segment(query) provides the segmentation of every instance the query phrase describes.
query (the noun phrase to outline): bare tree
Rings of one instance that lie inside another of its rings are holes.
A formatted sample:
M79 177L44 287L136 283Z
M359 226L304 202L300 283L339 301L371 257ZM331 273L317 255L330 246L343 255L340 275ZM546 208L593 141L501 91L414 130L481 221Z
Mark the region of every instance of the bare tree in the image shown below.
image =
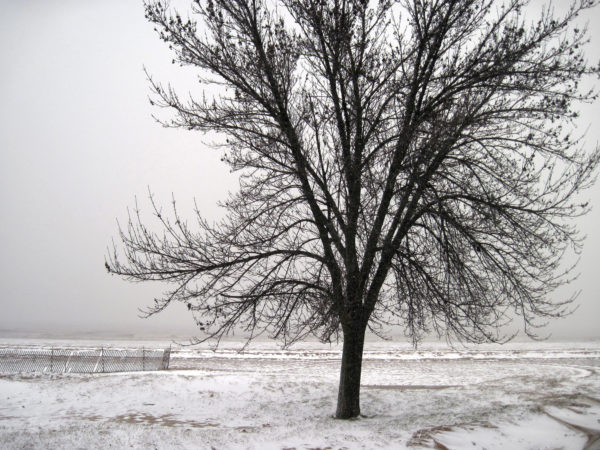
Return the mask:
M226 218L213 224L199 215L193 227L179 217L176 207L167 215L152 201L163 232L151 232L135 213L120 234L124 249L112 251L107 260L107 270L128 279L168 281L174 286L146 312L154 315L176 300L186 303L207 338L218 338L241 326L253 336L265 332L287 344L312 334L324 341L344 339L336 417L358 417L362 355L366 329L379 333L385 325L400 324L415 342L426 332L476 342L503 340L499 330L515 313L522 317L526 333L534 335L540 319L567 314L572 298L552 303L547 295L572 275L560 265L561 257L569 248L580 249L581 240L571 220L588 209L575 195L592 183L600 152L582 149L581 137L571 137L576 102L595 100L595 92L582 92L578 85L583 76L600 72L586 63L581 49L587 38L585 31L570 26L574 18L597 1L581 0L574 3L564 17L556 18L548 8L532 23L525 15L526 0L507 0L503 5L490 0L378 0L199 0L193 3L193 19L185 19L160 1L146 4L146 15L175 53L175 62L198 68L203 94L187 99L150 78L154 104L174 111L167 125L226 136L222 159L240 174L240 188L225 202Z

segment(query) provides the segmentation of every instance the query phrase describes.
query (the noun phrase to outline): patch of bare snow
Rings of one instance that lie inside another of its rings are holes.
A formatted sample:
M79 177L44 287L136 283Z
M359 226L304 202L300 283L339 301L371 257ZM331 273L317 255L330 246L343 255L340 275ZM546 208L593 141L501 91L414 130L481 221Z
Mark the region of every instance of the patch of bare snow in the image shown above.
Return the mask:
M540 415L535 415L515 421L497 423L486 427L468 426L458 426L448 431L442 431L434 436L435 442L449 449L466 449L464 448L495 450L516 449L551 449L578 450L583 449L587 441L586 436L562 424L557 423L550 418Z
M216 448L220 449L345 448L433 448L436 444L451 448L501 448L524 449L552 448L581 449L590 438L582 428L593 429L600 417L600 364L596 358L522 358L456 359L444 357L444 349L431 348L432 353L442 353L439 358L406 359L366 358L363 371L361 402L365 417L350 422L332 419L336 402L339 362L336 349L308 344L292 357L266 344L242 354L231 348L204 356L207 349L175 351L170 371L102 374L0 374L0 448ZM394 346L377 345L377 354L394 353ZM572 348L566 346L559 351L571 352Z

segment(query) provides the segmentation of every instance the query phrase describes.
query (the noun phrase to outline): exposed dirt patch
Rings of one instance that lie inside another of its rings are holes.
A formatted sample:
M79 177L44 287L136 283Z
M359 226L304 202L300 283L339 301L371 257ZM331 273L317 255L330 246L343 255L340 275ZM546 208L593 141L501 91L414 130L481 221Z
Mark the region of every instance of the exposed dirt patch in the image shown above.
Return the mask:
M18 419L20 418L16 416L2 415L0 413L0 421L5 420L14 419Z
M425 447L443 450L447 450L447 447L442 444L435 439L435 434L454 431L454 429L459 427L468 429L483 428L497 428L494 426L485 422L480 422L478 423L461 423L450 425L438 426L419 430L414 433L406 444L409 447Z
M387 390L438 390L452 388L461 387L457 385L361 385L362 388L372 389Z
M600 404L600 399L593 397L589 395L583 395L582 397L591 401L595 403Z
M333 450L333 447L328 446L326 447L311 447L305 448L302 450ZM285 447L281 449L284 450L299 450L295 447ZM347 450L347 447L342 447L338 449L341 450Z
M452 427L448 426L439 426L437 427L427 428L416 431L411 437L407 443L407 446L417 446L421 447L426 446L430 446L433 442L433 435L438 432L448 431L452 431Z
M171 427L189 427L196 428L219 427L221 424L208 420L202 421L184 420L176 419L174 415L170 414L166 414L157 416L148 413L136 412L118 415L108 419L113 422L135 424L140 424L159 425Z

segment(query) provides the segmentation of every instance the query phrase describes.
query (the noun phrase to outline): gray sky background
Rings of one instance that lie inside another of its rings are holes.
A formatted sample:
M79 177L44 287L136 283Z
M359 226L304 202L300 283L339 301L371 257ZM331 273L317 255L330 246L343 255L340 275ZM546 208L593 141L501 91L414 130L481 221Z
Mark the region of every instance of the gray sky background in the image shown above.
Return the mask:
M149 185L159 202L167 206L173 193L182 211L191 211L194 197L204 215L214 218L219 213L215 203L238 185L235 178L219 160L219 152L204 146L201 134L161 128L150 116L154 111L147 101L149 90L143 69L145 65L157 80L172 81L184 93L191 78L190 70L172 66L170 52L145 20L141 1L1 0L0 31L0 336L8 331L72 333L76 332L133 333L139 336L193 335L195 329L191 317L179 303L152 319L140 320L137 311L161 292L158 285L132 284L108 275L103 267L105 250L117 233L116 218L125 223L127 207L133 206L135 195L143 209L148 209L147 190ZM600 338L600 302L597 287L600 275L600 183L586 193L594 210L579 222L581 230L588 236L579 266L580 278L563 292L581 291L578 310L568 318L553 322L544 330L561 339ZM579 130L589 129L586 140L590 147L600 141L600 105L582 106ZM599 7L581 21L589 23L591 41L586 51L590 61L600 61L600 30L592 27L600 22ZM568 2L556 2L557 11Z

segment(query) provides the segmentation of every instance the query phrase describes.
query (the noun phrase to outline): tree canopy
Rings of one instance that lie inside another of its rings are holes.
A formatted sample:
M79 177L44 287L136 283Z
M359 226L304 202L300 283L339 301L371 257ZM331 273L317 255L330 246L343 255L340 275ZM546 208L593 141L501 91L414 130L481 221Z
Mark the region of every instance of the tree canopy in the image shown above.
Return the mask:
M362 353L365 329L379 334L387 324L398 324L415 341L427 331L475 342L502 340L499 328L515 314L521 316L526 333L534 335L540 318L565 315L571 299L553 303L548 295L573 275L560 264L568 248L579 249L582 242L572 219L588 210L577 194L592 183L599 158L598 149L586 149L573 129L577 103L595 101L596 93L579 88L582 77L600 71L586 62L582 49L587 40L585 30L570 26L577 15L598 2L577 0L563 17L556 17L548 7L533 21L526 15L526 0L426 0L197 0L188 19L159 2L146 3L146 15L175 53L174 62L198 69L200 91L188 97L150 78L153 103L172 112L167 125L223 135L223 161L240 175L240 188L224 202L226 216L213 224L199 213L193 226L181 218L175 207L170 215L153 203L162 231L151 231L135 213L120 233L122 252L115 248L106 261L109 271L133 280L165 280L174 286L146 312L153 315L175 300L186 303L207 337L218 337L240 327L254 335L263 331L287 344L312 334L327 342L340 336L345 340L337 417L359 415L356 376L360 386L360 362L349 355Z

